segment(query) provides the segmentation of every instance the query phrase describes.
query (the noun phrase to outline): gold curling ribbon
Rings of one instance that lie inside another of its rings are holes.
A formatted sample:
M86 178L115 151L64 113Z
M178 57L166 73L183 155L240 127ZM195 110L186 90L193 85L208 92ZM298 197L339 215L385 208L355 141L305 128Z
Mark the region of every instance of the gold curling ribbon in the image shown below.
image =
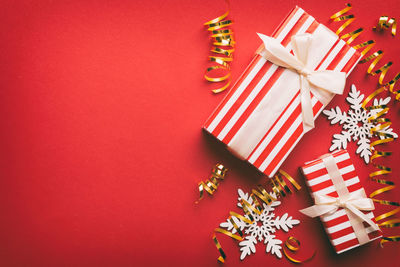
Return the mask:
M383 247L383 244L387 242L399 242L400 240L400 236L391 236L389 237L382 237L381 241L380 242L381 247Z
M330 17L330 19L336 22L340 21L344 21L344 22L341 26L336 32L336 34L341 38L339 39L343 39L350 38L345 42L348 44L352 43L362 32L364 28L358 28L357 30L341 35L342 31L346 28L355 20L355 16L353 14L347 15L343 15L345 14L352 9L351 3L347 3L345 8L334 14Z
M385 15L384 15L380 17L378 21L378 25L377 27L373 27L374 30L377 30L378 28L381 30L386 30L392 27L391 32L392 36L395 36L396 34L396 25L397 27L396 19L394 18L390 18L389 20L389 17Z
M198 187L200 195L199 199L195 202L197 204L204 196L204 191L205 191L211 195L215 194L214 193L218 188L219 184L219 180L223 180L225 178L226 172L229 170L223 166L225 165L218 163L213 167L212 172L210 178L204 182L205 181L202 181L198 183Z
M220 233L239 241L243 241L243 234L242 232L233 219L235 217L249 223L255 222L251 212L252 211L257 214L261 214L263 210L263 206L259 203L264 203L268 205L276 199L267 192L267 188L276 193L276 197L283 197L289 194L293 193L293 189L288 186L289 183L298 191L301 187L288 173L282 170L279 170L275 177L270 179L265 186L258 185L256 189L252 189L250 197L253 201L255 207L247 201L242 199L240 202L243 212L248 218L235 212L231 211L228 219L232 224L238 234L234 234L231 232L221 228L216 228L212 237L215 245L220 254L217 261L224 263L226 259L226 255L221 245L216 236L216 233ZM291 252L295 246L295 250L298 250L300 246L300 242L293 237L289 237L287 241L287 247ZM284 253L289 260L293 262L297 261L298 263L310 260L314 255L308 259L300 261L295 259L288 255L287 256L284 248ZM294 242L297 244L292 244Z
M362 107L367 110L372 110L376 109L381 110L368 118L368 122L379 123L371 129L371 134L377 137L378 139L370 144L371 151L375 151L371 157L371 162L376 169L369 174L370 179L375 182L384 186L372 192L369 196L374 202L384 205L395 206L400 206L400 203L393 201L378 199L374 198L376 196L395 189L395 182L382 178L392 173L392 169L390 167L375 163L376 158L384 159L393 153L389 151L378 151L377 146L389 143L395 140L390 133L378 132L391 124L390 119L382 117L388 113L389 109L386 105L371 106L367 107L367 104L379 94L385 91L385 87L381 87L366 98L362 104ZM386 219L386 221L377 224L381 227L391 228L400 226L400 219L397 218L393 219L390 218L400 212L400 207L392 210L375 217L376 222ZM384 236L380 241L380 246L383 247L383 244L387 242L393 242L400 241L400 236ZM380 140L379 137L384 137Z
M210 50L212 54L209 56L209 60L214 63L214 65L206 69L204 77L207 81L217 83L226 81L222 87L212 90L213 93L219 93L227 89L231 82L231 76L230 67L229 63L233 61L233 56L235 44L233 31L228 27L233 24L233 20L226 19L229 14L229 1L227 1L228 5L228 11L222 15L203 24L207 27L207 29L211 34L210 38L212 39L214 45ZM219 71L224 71L225 75L214 76L210 76L209 73L216 70Z
M290 250L289 251L293 252L297 252L300 248L300 241L298 240L294 237L290 236L285 242L285 246L283 248L283 252L286 258L290 261L294 263L302 263L310 260L315 256L316 252L315 250L314 252L310 257L303 260L296 259L289 255L288 250L287 252L286 248Z
M400 78L400 72L395 75L390 81L384 83L384 79L389 69L393 65L393 61L389 61L377 69L375 71L374 69L378 64L384 55L384 50L379 50L374 52L368 56L365 56L371 48L375 45L375 41L371 40L366 42L365 42L355 46L352 48L358 49L363 47L367 47L360 53L364 56L358 63L363 64L367 62L372 61L369 66L367 70L367 74L374 76L379 74L378 83L381 87L377 89L375 95L370 98L374 98L376 94L380 94L383 91L388 91L393 94L396 100L400 100L400 91L394 89L396 83Z
M377 158L385 159L392 154L390 151L378 151L377 146L392 142L394 140L392 135L380 132L378 132L391 124L389 119L383 117L390 109L386 106L366 106L370 101L383 92L388 91L393 94L396 100L400 100L400 91L394 89L396 83L400 78L400 72L395 75L390 81L384 82L387 72L394 62L390 61L382 65L377 65L384 56L384 51L379 49L367 55L376 44L374 40L368 40L352 47L355 49L363 49L361 52L362 58L359 63L362 64L371 62L367 70L367 74L374 76L379 74L378 83L381 86L364 100L362 107L368 110L379 109L381 111L369 118L369 122L373 122L376 126L371 129L371 133L378 138L383 136L383 139L378 139L370 144L371 151L374 151L371 157L371 162L376 169L369 174L370 179L375 182L385 186L374 191L370 196L374 202L385 205L395 206L399 206L398 202L373 198L378 195L395 189L395 182L383 178L392 173L391 168L374 163ZM336 33L343 39L349 38L347 42L349 44L362 33L362 28L340 36L341 32L355 20L355 16L346 14L353 7L348 3L345 8L331 16L332 21L345 21ZM392 26L392 33L396 31L396 25L394 20L390 20L390 26L388 18L380 18L379 26L386 28ZM398 213L399 209L395 209L380 215L375 218L376 221L386 219ZM390 219L379 224L384 227L395 227L400 225L398 219ZM384 236L380 242L381 247L386 242L400 241L400 236Z
M392 79L384 83L384 79L389 69L393 65L393 61L389 61L379 67L380 68L375 69L380 61L384 55L384 50L378 50L374 52L367 56L368 53L372 48L376 44L374 40L368 40L352 47L357 50L363 48L361 52L362 58L358 64L363 64L372 61L369 66L366 73L372 76L379 75L378 84L382 86L376 91L380 90L376 94L380 94L380 91L385 90L391 92L396 100L400 100L400 90L395 90L394 88L396 83L400 78L400 72L395 75ZM353 42L362 32L364 28L358 28L357 30L341 35L342 31L347 27L355 20L355 16L352 14L345 14L352 8L351 4L346 4L346 7L338 12L331 16L331 20L338 22L339 21L344 22L341 26L335 33L342 39L348 38L347 43L349 44ZM387 16L382 16L379 22L379 26L380 25L385 28L392 26L392 35L394 30L394 34L396 31L396 22L393 18L388 20ZM373 98L374 96L370 97Z

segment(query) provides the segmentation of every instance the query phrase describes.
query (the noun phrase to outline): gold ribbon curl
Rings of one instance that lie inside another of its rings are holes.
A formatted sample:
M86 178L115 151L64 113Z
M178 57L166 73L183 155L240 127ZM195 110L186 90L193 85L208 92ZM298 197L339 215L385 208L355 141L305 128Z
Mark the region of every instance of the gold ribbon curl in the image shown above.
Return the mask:
M222 87L212 90L213 93L219 93L227 89L231 83L231 69L229 63L233 61L233 54L235 50L234 48L235 46L234 33L230 27L233 23L233 20L226 19L229 14L229 8L228 6L228 11L222 15L203 24L207 27L207 29L211 34L210 38L211 38L214 46L211 49L211 54L208 59L215 64L214 65L206 69L204 77L207 81L217 83L226 81ZM209 73L216 70L223 71L225 75L214 76L210 76ZM227 1L228 5L229 6L229 1Z
M304 262L309 261L315 256L316 252L316 251L309 257L305 259L301 260L291 257L286 249L286 248L290 251L296 253L300 248L300 241L298 240L294 237L290 236L285 242L285 246L283 248L283 252L287 259L292 262L295 263L299 264Z
M357 50L363 48L361 52L362 58L359 62L359 64L363 64L372 61L366 71L368 75L374 76L379 74L378 83L384 90L388 91L393 94L396 100L400 100L400 90L395 90L395 86L396 82L400 79L400 72L396 74L393 78L386 82L383 81L389 69L393 65L393 61L389 61L379 67L380 68L375 69L383 57L384 55L384 51L380 49L374 52L367 56L367 53L375 46L376 42L373 40L369 40L356 45L352 47ZM357 30L341 35L340 35L343 30L347 27L355 20L355 16L352 14L345 14L352 8L351 4L346 4L346 7L330 17L334 21L340 21L344 22L336 32L342 40L348 38L346 42L348 44L352 43L363 32L363 28L358 28ZM394 18L389 19L385 16L382 16L380 20L378 25L382 25L383 28L389 27L388 25L392 26L392 32L396 33L396 22Z
M218 262L224 263L226 259L226 254L216 236L216 233L220 233L242 242L244 235L233 219L235 217L248 223L254 222L254 219L251 213L251 211L257 214L261 214L263 210L263 207L260 203L270 204L277 199L272 197L266 188L268 188L270 192L275 192L277 198L286 196L293 193L293 188L298 191L301 187L289 174L282 170L279 170L277 174L264 185L258 185L256 189L252 189L252 192L249 197L253 200L254 206L245 200L243 198L240 202L243 212L247 217L232 211L229 214L231 215L227 218L232 224L237 233L236 234L221 228L215 228L212 238L215 245L219 253ZM295 251L299 249L300 243L295 237L289 237L285 244L290 251ZM288 260L298 263L310 260L315 254L315 253L309 258L305 260L298 260L291 257L284 248L283 251ZM293 244L294 241L297 244ZM290 185L294 188L289 187Z
M213 195L216 190L217 190L219 185L219 181L221 181L225 178L226 172L229 170L223 166L225 165L218 163L213 167L211 175L209 179L205 181L201 181L198 183L198 187L199 193L200 194L199 199L194 203L198 204L200 200L204 197L204 192L205 190L208 194Z
M396 206L400 206L400 203L388 200L376 199L375 196L376 196L395 189L395 183L382 177L386 177L392 173L392 169L390 167L375 163L376 158L380 158L384 159L393 153L389 151L378 151L377 146L395 141L391 134L378 132L386 127L392 125L389 119L383 117L388 113L389 109L386 105L371 106L367 107L367 104L380 93L384 92L384 90L380 88L367 97L362 104L362 107L367 110L379 109L380 111L368 118L368 122L381 123L371 129L371 134L378 137L378 139L370 144L371 151L374 151L371 157L371 162L376 169L370 173L369 176L371 180L379 184L383 185L383 187L379 188L370 194L369 197L375 202L383 205ZM390 219L395 215L400 212L400 207L392 210L375 217L375 220L381 228L382 227L391 228L400 226L400 218ZM389 242L400 241L400 236L385 236L379 241L382 248L384 243ZM388 218L390 218L383 222L378 222ZM379 139L380 136L384 139Z
M395 18L390 18L389 20L389 17L385 15L384 15L380 17L378 21L378 25L375 27L373 27L373 30L378 30L378 29L382 30L386 30L390 28L391 26L391 32L392 36L395 36L396 34L396 29L397 25L396 20Z
M344 21L344 22L341 26L336 32L336 34L341 38L339 39L344 39L349 38L346 42L348 45L352 42L362 33L363 29L364 28L358 28L357 30L341 35L342 31L346 28L355 20L355 16L353 14L347 15L343 15L345 14L352 9L352 5L349 3L347 3L345 8L334 14L330 17L330 19L336 22L340 21Z
M395 84L400 78L400 72L395 75L390 81L384 83L384 79L389 69L394 64L391 60L375 69L382 58L384 54L384 50L378 50L367 55L370 50L375 46L376 42L373 40L368 40L352 47L355 49L363 49L361 52L362 58L359 63L362 64L372 61L367 70L367 74L374 76L379 75L378 81L379 87L363 101L362 107L367 110L379 109L381 110L367 120L377 125L371 129L371 134L379 138L370 144L371 151L373 151L371 158L371 162L376 169L369 174L370 179L375 182L384 186L371 193L369 197L375 202L384 205L399 206L398 202L373 198L376 196L395 189L395 183L385 178L393 172L389 167L374 163L377 158L385 159L393 153L389 151L378 151L377 146L392 142L394 139L392 135L380 132L383 129L391 125L390 119L384 117L390 109L385 105L367 107L367 104L378 95L386 91L393 93L396 100L400 100L400 91L394 90ZM355 20L355 15L345 15L352 8L351 4L346 4L347 7L331 16L332 21L344 21L343 25L336 32L338 35ZM362 33L362 27L357 30L340 36L341 39L349 38L347 42L349 44L357 38ZM400 211L400 207L375 217L375 221L379 221L396 215ZM390 219L384 222L380 222L379 226L390 228L400 226L400 219ZM381 17L379 24L385 28L389 28L389 21L392 28L392 33L396 31L396 25L394 20L389 20ZM381 247L386 242L400 241L400 236L383 236L380 242Z

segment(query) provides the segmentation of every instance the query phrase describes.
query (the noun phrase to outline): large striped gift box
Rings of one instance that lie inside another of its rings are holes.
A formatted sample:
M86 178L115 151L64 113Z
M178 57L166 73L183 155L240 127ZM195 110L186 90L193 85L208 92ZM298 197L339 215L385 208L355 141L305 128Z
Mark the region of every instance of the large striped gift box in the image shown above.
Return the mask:
M338 210L330 214L324 215L320 217L328 236L337 253L341 253L356 247L361 246L350 221L349 214L344 208L339 208ZM339 196L335 186L332 181L332 177L328 175L328 170L321 156L321 158L308 162L302 167L302 171L306 179L306 182L314 198L317 194L324 195L336 198ZM365 191L361 184L347 150L339 150L330 154L333 158L347 188L350 195L354 195L358 193L366 197ZM381 231L376 231L370 226L364 222L363 226L368 236L369 241L371 241L381 237ZM373 221L374 215L372 211L369 212L363 211L366 216Z
M299 76L294 71L277 66L263 58L259 53L264 48L262 44L248 66L219 105L204 124L203 129L208 132L227 145L228 149L240 158L248 161L262 172L271 177L276 173L280 166L302 137L306 131L303 127L301 111ZM359 52L352 48L326 27L318 22L301 8L295 7L271 36L280 41L282 45L291 50L291 36L302 33L311 33L316 41L312 41L315 54L307 59L311 60L315 70L335 70L350 73L358 62L361 56ZM322 96L326 100L321 102L321 96L317 97L311 92L314 118L316 118L332 98L333 94Z

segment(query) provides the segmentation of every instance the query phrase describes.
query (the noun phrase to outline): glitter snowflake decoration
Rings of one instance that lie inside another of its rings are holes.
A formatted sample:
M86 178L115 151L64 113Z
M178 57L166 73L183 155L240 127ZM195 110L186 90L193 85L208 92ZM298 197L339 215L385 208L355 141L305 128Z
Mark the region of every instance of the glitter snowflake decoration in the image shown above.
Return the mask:
M286 213L280 217L274 214L275 207L280 205L281 201L274 201L269 205L263 204L263 212L259 215L250 210L250 212L254 219L253 223L248 223L238 218L232 217L238 227L245 235L244 240L239 243L241 253L240 258L242 260L247 256L256 252L256 244L263 241L266 246L266 253L275 254L278 258L282 257L281 247L282 241L276 238L273 234L280 229L286 232L295 225L300 224L299 220L294 219ZM238 189L238 206L241 207L240 201L244 199L254 207L253 200L248 193L244 193L241 189ZM225 228L235 234L236 230L229 220L220 224L220 227ZM276 198L275 193L269 193L272 197ZM244 216L249 219L248 215Z
M339 123L342 127L341 134L333 134L332 144L329 150L333 151L340 148L346 149L347 143L352 140L357 142L358 147L356 151L364 160L368 164L372 153L370 147L370 139L372 136L370 130L377 125L367 121L369 117L374 115L383 110L381 109L376 109L369 111L362 108L362 103L364 99L364 95L359 92L353 83L349 95L346 99L350 105L351 109L346 112L341 110L338 106L329 110L324 110L323 112L333 124ZM373 106L381 105L385 105L389 103L391 98L389 97L383 99L374 99ZM394 133L392 128L387 127L379 131L380 132L391 135L394 139L398 137L396 133ZM384 138L382 135L380 138Z

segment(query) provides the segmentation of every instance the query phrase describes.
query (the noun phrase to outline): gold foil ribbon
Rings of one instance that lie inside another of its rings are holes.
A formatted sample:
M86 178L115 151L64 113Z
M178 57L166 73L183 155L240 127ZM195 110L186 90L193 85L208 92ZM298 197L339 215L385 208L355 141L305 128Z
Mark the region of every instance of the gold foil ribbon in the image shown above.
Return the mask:
M395 75L391 80L384 82L385 77L389 69L394 64L391 60L382 65L378 65L384 54L384 50L378 50L367 55L371 49L375 46L376 42L373 40L368 40L352 47L355 49L363 49L361 52L362 58L359 63L362 64L371 62L366 72L371 76L379 75L378 81L379 87L363 101L362 108L369 110L377 109L381 110L369 118L369 122L373 122L376 126L371 129L371 134L379 138L370 144L371 151L373 151L371 158L371 162L376 169L369 174L370 179L375 182L384 186L371 193L369 197L375 202L384 205L399 206L398 202L373 198L376 196L395 189L395 183L384 178L392 172L391 168L375 163L376 159L381 158L383 159L393 154L389 151L378 151L377 146L392 142L394 140L392 135L379 132L391 124L390 120L384 117L390 109L384 105L367 107L368 103L381 93L388 91L393 94L396 100L400 100L400 92L394 89L396 83L400 78L400 72ZM345 14L352 8L351 4L347 4L345 8L331 16L332 21L345 21L336 33L340 35L341 32L355 20L355 16ZM396 32L396 25L395 20L381 17L379 21L378 26L385 28L392 26L392 34ZM360 36L362 28L357 30L340 36L341 39L349 38L347 43L351 43L356 38ZM399 212L399 209L395 209L375 217L375 221L379 221L393 216ZM390 219L384 222L380 222L378 226L387 227L394 227L399 226L399 219ZM400 241L400 236L384 236L380 242L381 246L385 243L391 241Z
M390 28L391 26L391 32L392 36L395 36L396 34L396 29L397 25L396 20L395 18L390 18L389 20L389 17L385 15L384 15L380 17L378 21L378 25L377 27L373 27L374 30L377 30L378 28L381 30L386 30Z
M340 21L344 21L344 22L341 26L336 32L336 34L341 38L339 39L343 39L350 38L345 42L348 44L352 43L362 32L364 28L358 28L357 30L340 35L344 29L348 27L355 19L355 17L353 14L347 15L343 15L345 14L352 9L351 3L347 3L345 8L334 14L330 17L330 19L336 22Z
M396 82L400 79L400 72L396 74L393 78L386 82L383 81L389 69L393 65L393 61L389 61L382 65L378 64L384 56L384 51L380 49L374 52L367 56L367 53L375 46L376 42L373 40L369 40L356 45L352 47L357 50L363 48L361 52L362 58L358 64L363 64L372 61L369 66L366 73L372 76L379 75L378 84L385 90L391 92L396 100L400 100L400 90L395 90L395 86ZM343 30L347 27L355 20L355 16L352 14L345 14L352 9L351 4L346 4L346 7L342 10L336 13L329 18L334 21L340 21L344 22L341 26L336 32L342 40L348 38L347 43L349 44L353 42L357 37L359 37L363 30L363 28L358 28L357 30L341 35L340 35ZM396 21L392 18L390 19L386 16L382 16L379 21L378 26L382 25L382 27L387 28L392 25L392 35L394 29L394 35L396 32Z
M199 193L200 194L199 198L195 203L197 204L204 196L204 192L205 190L208 194L213 195L216 190L218 189L219 183L221 181L225 178L226 172L229 170L223 166L225 165L218 163L213 167L211 175L209 179L205 181L201 181L198 183L198 187Z
M395 182L382 178L391 174L392 170L390 167L375 163L376 158L384 158L393 154L389 151L379 151L376 146L392 142L395 139L389 134L379 132L379 130L383 129L391 124L390 120L386 118L381 118L388 113L389 109L386 105L371 106L367 107L368 102L385 90L380 88L374 92L364 100L362 107L368 110L379 109L380 111L368 118L368 122L374 122L381 123L371 129L371 134L378 137L378 139L370 144L371 151L375 151L371 157L371 162L376 169L369 174L370 179L375 182L384 186L372 192L369 196L374 202L384 205L395 206L399 206L400 204L397 202L387 200L377 199L374 197L376 196L395 189ZM400 226L400 219L396 218L387 220L383 222L379 222L385 219L390 218L395 215L400 211L400 207L375 217L375 221L378 222L378 226L389 228ZM399 236L384 236L380 242L381 247L386 242L400 241ZM379 139L380 136L384 139Z
M231 232L221 228L216 228L212 237L214 243L220 254L218 261L224 264L226 257L226 255L221 245L216 236L216 233L220 233L239 241L243 241L243 234L233 219L235 217L248 223L252 223L254 220L251 211L257 214L261 214L263 210L263 206L259 203L271 204L276 199L265 189L268 188L270 192L275 192L277 197L282 197L293 193L293 188L295 188L297 191L301 189L301 187L289 174L282 170L279 170L277 174L264 185L258 185L256 189L252 189L252 192L249 197L253 200L254 206L245 200L242 199L240 202L243 212L248 218L240 214L231 211L228 219L232 224L238 234L234 234ZM286 247L291 251L299 250L300 242L293 237L289 237L286 243L287 243ZM299 261L293 258L284 249L284 254L290 261L299 263L305 261L310 260L314 255L308 259ZM293 187L289 187L290 183Z
M203 24L207 27L207 29L211 34L210 38L211 38L214 46L211 49L211 54L208 59L215 64L214 65L206 69L204 77L207 81L217 83L222 82L226 82L222 87L212 90L213 93L219 93L227 89L231 82L231 76L230 65L229 63L233 61L233 56L235 44L234 37L234 33L230 27L233 23L233 21L228 19L227 18L229 14L229 9L228 7L228 11L222 15ZM211 76L210 73L215 71L223 72L226 74L222 75ZM229 1L227 1L228 5L229 6Z
M283 248L283 252L286 258L291 262L299 264L304 262L309 261L315 256L316 252L316 251L308 258L301 260L295 258L291 256L290 255L286 249L286 248L290 251L296 253L300 248L300 241L298 240L294 237L290 236L285 242L285 246Z

